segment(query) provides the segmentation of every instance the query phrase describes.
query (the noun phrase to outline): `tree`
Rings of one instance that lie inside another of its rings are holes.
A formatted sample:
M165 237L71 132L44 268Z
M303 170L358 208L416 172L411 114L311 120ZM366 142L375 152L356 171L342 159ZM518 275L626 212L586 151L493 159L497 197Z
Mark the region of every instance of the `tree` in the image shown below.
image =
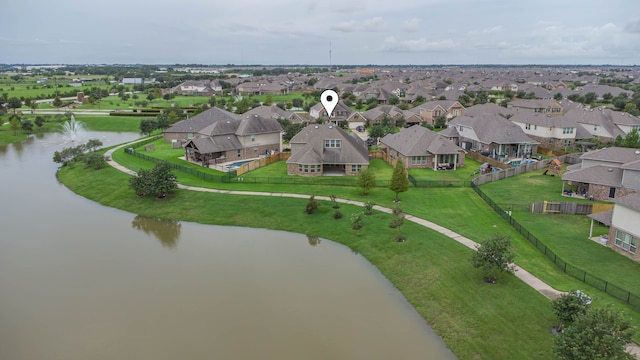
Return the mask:
M305 214L312 214L319 206L319 202L316 200L314 195L311 195L305 208Z
M361 170L358 176L357 180L356 185L362 189L361 196L366 196L371 188L374 188L376 185L376 180L375 175L372 171L368 169Z
M166 129L171 126L168 116L165 114L161 114L157 116L156 117L155 121L156 123L156 127L159 129Z
M293 100L292 98L292 106L297 108L301 108L303 105L303 99L298 98L294 98Z
M640 135L638 131L639 130L633 129L628 133L627 133L624 139L621 143L620 146L628 148L640 148Z
M104 168L107 164L105 159L103 155L97 152L91 152L82 156L82 160L88 168L95 170L98 170Z
M14 113L17 111L15 110L22 107L22 102L19 98L15 97L10 97L7 102L7 106L9 109L13 109Z
M350 219L352 223L353 224L352 229L357 230L363 227L363 219L364 217L362 212L359 213L356 213L352 214Z
M559 92L555 94L553 98L555 98L553 99L559 101L563 99L563 95Z
M368 215L372 215L372 212L373 208L375 205L376 204L371 201L368 201L364 203L365 211L365 215L370 216Z
M578 290L574 290L566 294L563 294L552 302L552 308L554 313L560 322L560 329L571 324L580 316L585 314L591 302L591 298L587 295Z
M630 102L626 104L625 103L624 109L623 111L635 116L636 116L640 115L640 111L638 109L636 104L631 102Z
M268 106L272 105L273 103L273 98L271 94L268 94L266 97L264 102L263 105Z
M584 102L588 104L590 104L596 101L597 99L597 94L594 92L589 92L584 95Z
M392 218L389 225L392 228L396 228L397 230L397 234L395 240L397 242L404 242L405 238L401 235L401 230L400 232L401 227L404 223L404 219L405 217L401 207L397 206L392 209Z
M383 137L386 135L385 131L382 125L378 124L376 124L372 126L369 133L370 137L374 138L378 138Z
M139 125L141 133L145 134L150 135L151 132L157 128L157 124L155 120L149 119L142 119Z
M609 92L608 92L604 94L603 95L603 101L608 103L609 102L613 99L613 95Z
M392 175L391 182L389 187L395 193L395 197L394 202L399 202L398 193L407 191L409 186L409 182L407 176L405 167L403 161L400 159L398 159Z
M95 151L102 146L103 146L103 143L98 139L89 139L85 145L85 148L89 151L93 152Z
M626 344L631 342L635 334L636 329L631 324L629 320L623 317L609 307L590 309L584 314L577 317L574 323L567 327L562 334L554 339L553 353L560 360L603 360L607 359L616 360L633 360L635 357L625 351Z
M472 256L472 262L474 267L481 268L485 271L485 281L495 283L496 279L496 271L503 272L514 273L514 269L513 260L515 255L511 250L511 244L510 237L506 235L495 234L489 239L477 246L475 251Z
M58 108L62 106L62 102L60 98L61 97L56 96L53 101L52 104L53 107Z
M165 197L169 192L177 187L176 176L171 171L171 165L167 162L163 161L155 164L154 168L149 170L140 170L136 176L130 178L130 186L137 194L142 195L150 194L160 198Z
M24 132L31 133L33 130L33 123L29 120L22 120L20 124L21 128Z
M14 134L14 136L16 136L21 124L20 119L19 117L13 117L10 121L10 127Z
M42 127L43 126L45 121L43 117L41 116L37 116L34 121L35 125L37 126L40 131Z
M447 120L445 116L443 115L436 118L434 125L437 128L445 128L447 123Z
M400 101L398 97L397 96L393 96L388 99L388 104L393 105L395 105L399 104Z

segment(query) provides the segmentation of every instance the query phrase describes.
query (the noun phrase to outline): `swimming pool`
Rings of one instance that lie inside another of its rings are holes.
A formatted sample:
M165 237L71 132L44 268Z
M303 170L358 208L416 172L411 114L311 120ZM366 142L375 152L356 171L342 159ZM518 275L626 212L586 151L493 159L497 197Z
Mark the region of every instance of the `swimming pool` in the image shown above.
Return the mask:
M246 160L234 162L229 164L226 164L225 167L229 169L236 169L245 164L257 160L255 159L249 159L251 160Z

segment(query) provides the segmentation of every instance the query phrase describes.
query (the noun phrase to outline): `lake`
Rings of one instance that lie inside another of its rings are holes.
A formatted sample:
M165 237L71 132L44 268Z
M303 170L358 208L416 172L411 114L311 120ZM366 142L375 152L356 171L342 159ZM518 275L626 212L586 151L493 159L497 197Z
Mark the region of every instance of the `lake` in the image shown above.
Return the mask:
M0 147L1 186L0 245L0 359L294 359L456 359L415 310L381 273L360 255L337 243L300 234L269 230L205 225L146 218L98 204L76 195L57 182L55 174L58 164L51 162L53 152L71 144L58 134L49 134L23 143ZM138 136L131 133L88 133L85 138L98 138L106 145L122 143Z

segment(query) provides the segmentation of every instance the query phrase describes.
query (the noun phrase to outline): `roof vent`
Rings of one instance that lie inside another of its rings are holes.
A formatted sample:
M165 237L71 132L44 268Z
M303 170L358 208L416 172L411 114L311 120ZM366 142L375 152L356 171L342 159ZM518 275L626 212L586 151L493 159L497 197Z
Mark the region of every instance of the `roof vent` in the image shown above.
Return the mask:
M330 125L329 124L329 129L332 129L334 127Z
M636 150L634 153L637 155L640 155L640 150Z
M230 140L230 137L228 135L227 139Z
M316 125L313 127L317 129L320 127L317 125Z
M612 168L608 168L608 172L613 172L613 169Z

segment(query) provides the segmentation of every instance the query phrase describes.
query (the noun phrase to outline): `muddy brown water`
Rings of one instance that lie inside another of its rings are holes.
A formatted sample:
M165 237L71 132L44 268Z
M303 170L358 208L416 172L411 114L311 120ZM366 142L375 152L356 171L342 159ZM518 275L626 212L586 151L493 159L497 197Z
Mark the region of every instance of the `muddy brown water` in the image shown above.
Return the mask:
M352 359L456 359L438 336L379 271L359 255L337 243L300 234L260 229L215 226L151 219L103 206L76 195L57 182L54 176L57 165L50 160L54 151L68 145L60 135L51 134L19 144L0 147L0 360L34 359ZM105 144L116 144L137 137L130 133L88 133L86 138L100 138Z

